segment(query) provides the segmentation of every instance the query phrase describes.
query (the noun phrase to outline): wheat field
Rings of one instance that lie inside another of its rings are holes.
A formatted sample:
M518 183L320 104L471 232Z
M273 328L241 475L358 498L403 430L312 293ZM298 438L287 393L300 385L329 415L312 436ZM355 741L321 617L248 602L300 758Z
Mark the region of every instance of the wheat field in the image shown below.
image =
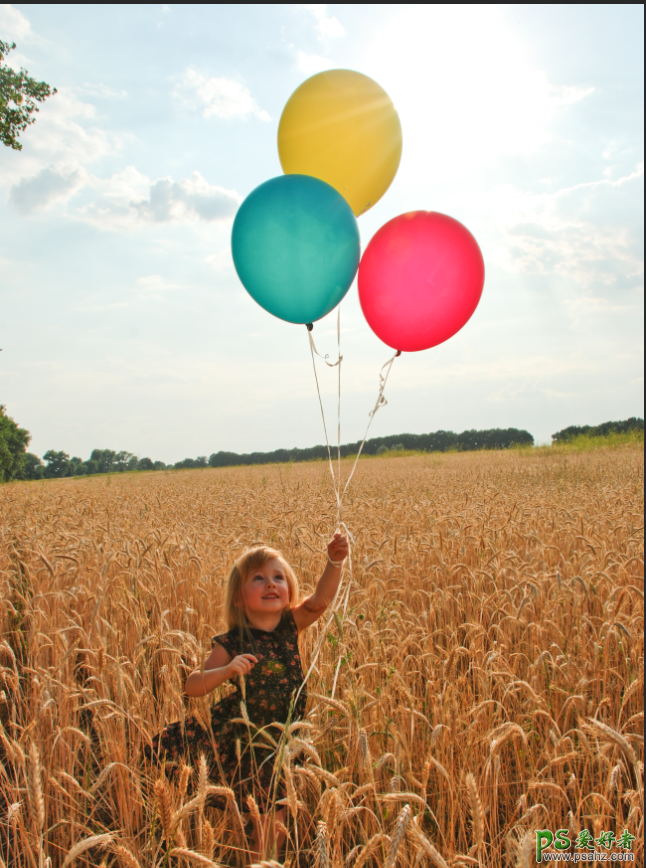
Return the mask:
M631 831L636 864L643 863L643 452L629 446L578 453L473 453L368 459L360 461L342 515L355 543L335 616L303 634L302 651L310 673L307 723L282 735L280 773L286 780L288 847L279 862L288 866L457 866L527 866L534 863L534 829ZM166 723L193 712L203 714L219 694L189 702L181 693L185 677L208 652L210 636L220 632L224 581L232 561L251 543L269 543L281 549L300 577L302 594L309 592L325 563L325 544L335 529L336 511L327 463L130 474L1 486L0 497L0 865L34 868L69 866L139 866L244 865L246 822L230 798L224 812L208 805L207 783L197 767L168 782L141 761L141 749Z

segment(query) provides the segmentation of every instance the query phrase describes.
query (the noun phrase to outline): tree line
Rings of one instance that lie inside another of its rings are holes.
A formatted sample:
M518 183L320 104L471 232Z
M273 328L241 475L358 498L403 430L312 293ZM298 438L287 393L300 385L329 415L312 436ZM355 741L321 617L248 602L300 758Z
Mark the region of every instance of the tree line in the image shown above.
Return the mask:
M365 444L362 455L377 455L390 451L411 450L431 452L460 451L468 451L488 449L507 449L515 445L534 445L534 437L527 431L514 428L507 429L471 430L464 431L460 434L442 430L427 434L401 434L368 439ZM327 446L320 445L307 448L280 449L269 452L238 453L222 451L212 454L208 460L208 466L215 467L276 463L283 463L291 461L304 461L328 458ZM341 445L341 457L355 456L362 442L358 441ZM199 466L197 465L180 462L184 466ZM332 452L336 455L337 449L335 445Z
M327 447L322 445L306 448L279 449L269 452L238 453L221 450L207 457L187 458L170 465L128 452L105 449L94 449L87 461L57 450L48 450L42 458L26 451L32 435L6 414L5 407L0 404L0 481L9 481L14 479L33 480L111 473L173 469L220 467L308 461L327 458ZM498 429L466 430L460 433L442 430L426 434L402 434L373 438L366 441L363 450L364 455L378 455L395 451L410 450L429 452L490 450L509 449L516 445L534 446L534 438L528 431L514 428ZM552 435L553 443L566 442L582 435L594 437L644 430L644 420L635 416L623 421L607 422L597 426L570 426ZM356 455L360 445L358 441L341 445L342 458ZM336 455L336 447L331 448Z
M31 453L26 453L21 478L29 479L56 478L118 472L152 470L163 470L168 467L163 461L153 461L147 457L141 458L127 451L117 451L106 449L93 449L89 459L85 460L78 457L71 457L63 451L48 450L44 455L42 460L37 456Z
M626 420L615 422L606 422L596 426L570 426L552 435L553 442L567 442L584 435L590 437L607 437L613 434L623 434L633 431L644 431L644 419L636 417L632 417Z

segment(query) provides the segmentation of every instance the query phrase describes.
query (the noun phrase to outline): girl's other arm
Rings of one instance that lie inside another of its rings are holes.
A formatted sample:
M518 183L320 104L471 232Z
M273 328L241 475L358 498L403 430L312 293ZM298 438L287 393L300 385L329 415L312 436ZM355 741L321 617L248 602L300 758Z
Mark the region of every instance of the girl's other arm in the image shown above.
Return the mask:
M338 589L341 578L342 564L348 554L349 548L347 538L339 533L335 533L333 540L328 545L328 562L318 582L314 593L291 610L299 632L307 628L320 617L333 600Z
M192 672L187 679L185 686L185 693L191 697L204 696L226 681L237 675L246 675L258 660L251 654L239 655L234 658L220 645L216 643L215 647L205 662L203 674L199 668Z

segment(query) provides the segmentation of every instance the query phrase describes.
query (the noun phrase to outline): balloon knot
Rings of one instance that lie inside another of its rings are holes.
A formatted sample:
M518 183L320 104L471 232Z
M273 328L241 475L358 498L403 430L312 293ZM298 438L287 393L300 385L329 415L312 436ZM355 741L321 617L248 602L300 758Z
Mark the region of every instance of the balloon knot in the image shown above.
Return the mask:
M313 323L307 323L306 326L308 331L311 332L313 329Z
M396 353L396 357L397 357L401 356L402 352L403 351L399 350Z

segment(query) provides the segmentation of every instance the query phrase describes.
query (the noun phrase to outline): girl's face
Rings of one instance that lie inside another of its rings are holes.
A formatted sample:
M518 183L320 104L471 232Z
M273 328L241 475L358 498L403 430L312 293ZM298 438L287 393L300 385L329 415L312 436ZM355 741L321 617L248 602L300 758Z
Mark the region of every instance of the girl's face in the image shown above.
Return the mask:
M244 605L247 611L252 614L280 614L289 604L289 589L284 568L280 560L276 559L270 559L262 566L250 571L242 587Z

